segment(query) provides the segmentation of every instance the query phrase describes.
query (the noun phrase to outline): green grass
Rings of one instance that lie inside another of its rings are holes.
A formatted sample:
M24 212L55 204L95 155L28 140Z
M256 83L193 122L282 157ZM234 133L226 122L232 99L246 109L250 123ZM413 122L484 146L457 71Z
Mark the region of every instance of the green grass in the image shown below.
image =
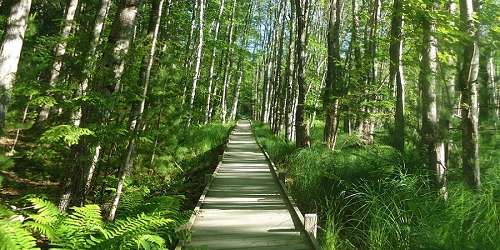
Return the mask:
M318 213L321 227L319 238L324 249L500 249L500 169L487 164L494 158L498 159L498 154L490 151L483 151L489 157L483 164L485 171L482 190L478 193L474 193L464 186L461 179L451 178L449 186L449 197L447 201L442 200L429 182L429 175L420 164L416 152L408 152L404 157L389 146L376 143L372 145L361 145L355 136L340 136L337 151L330 151L321 145L321 125L313 127L311 133L314 145L310 148L299 150L279 136L274 136L264 124L258 124L254 128L258 139L277 164L280 171L286 173L286 182L288 188L304 213ZM460 169L455 169L452 173L457 177ZM482 148L492 147L486 145Z

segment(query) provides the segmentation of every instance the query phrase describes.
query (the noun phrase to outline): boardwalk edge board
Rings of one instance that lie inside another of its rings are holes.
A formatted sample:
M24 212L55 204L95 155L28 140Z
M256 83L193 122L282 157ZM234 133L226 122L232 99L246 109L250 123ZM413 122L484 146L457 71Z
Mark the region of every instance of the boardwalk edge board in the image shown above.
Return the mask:
M208 181L198 201L196 206L193 211L188 222L182 225L176 229L176 232L190 231L198 215L200 208L203 203L213 181L215 176L217 175L222 165L223 160L226 153L227 146L229 142L229 137L236 126L233 126L230 130L228 134L227 138L224 144L223 154L218 156L218 163L216 168L210 176L212 177ZM183 246L187 243L185 240L179 240L174 250L181 250Z
M316 250L320 250L321 248L316 238L310 234L306 232L304 221L304 217L295 202L293 198L288 193L285 185L278 176L278 171L275 164L254 133L252 133L258 146L264 154L270 166L271 171L272 175L279 184L280 190L285 198L285 202L292 208L292 217L296 223L300 224L300 228L314 248ZM252 130L253 131L253 122L251 122Z

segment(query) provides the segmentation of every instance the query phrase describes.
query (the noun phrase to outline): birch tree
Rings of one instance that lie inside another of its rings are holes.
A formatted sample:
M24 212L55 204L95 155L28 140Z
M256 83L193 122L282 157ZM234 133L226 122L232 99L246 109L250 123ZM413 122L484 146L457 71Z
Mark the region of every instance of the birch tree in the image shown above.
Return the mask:
M52 67L50 75L49 84L49 90L55 87L60 75L63 64L63 58L66 53L67 40L70 35L73 28L74 24L75 15L77 11L79 0L68 0L67 6L65 14L64 22L60 37L61 41L56 45L55 52L55 58ZM50 106L45 105L40 112L38 118L38 123L43 122L48 119L50 111Z
M461 95L462 137L462 161L465 179L467 184L474 189L479 189L481 185L480 176L479 153L478 98L478 90L477 85L479 66L479 48L476 36L476 24L474 18L476 13L474 7L478 3L472 0L460 0L460 11L461 27L466 36L462 42L463 46L462 50L461 65L458 82Z
M201 75L201 64L203 55L204 39L204 23L205 21L204 16L205 4L204 0L199 0L199 28L198 43L196 53L196 60L193 78L192 82L190 99L189 106L189 115L187 124L190 126L192 121L193 115L194 103L196 95L197 85Z
M8 105L10 100L10 93L14 84L19 62L24 40L24 37L31 7L31 0L17 0L12 4L4 33L2 44L0 48L0 131L4 129Z

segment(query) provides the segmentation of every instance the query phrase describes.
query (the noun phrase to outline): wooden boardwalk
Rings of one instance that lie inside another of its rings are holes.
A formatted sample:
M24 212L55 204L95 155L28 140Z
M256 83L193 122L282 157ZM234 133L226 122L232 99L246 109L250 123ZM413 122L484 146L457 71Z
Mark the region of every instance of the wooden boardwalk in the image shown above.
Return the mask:
M251 124L247 121L239 121L236 127L230 136L223 158L222 163L218 168L206 195L201 200L201 205L191 228L192 236L190 241L182 249L262 249L285 250L313 249L306 235L302 229L303 225L298 223L292 218L294 210L286 201L286 196L282 192L278 182L273 175L269 164L264 154L256 143L251 130Z

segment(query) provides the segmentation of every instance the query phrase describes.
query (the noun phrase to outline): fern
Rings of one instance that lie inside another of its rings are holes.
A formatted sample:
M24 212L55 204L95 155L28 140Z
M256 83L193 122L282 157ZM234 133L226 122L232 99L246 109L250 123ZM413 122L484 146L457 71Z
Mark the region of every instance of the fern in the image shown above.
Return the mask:
M30 215L29 218L31 221L26 222L26 226L32 230L38 232L51 240L56 241L58 240L58 236L55 230L61 222L63 218L63 216L59 211L57 207L52 203L39 198L32 198L28 199L34 206L38 213Z
M142 235L135 239L135 243L137 244L137 248L148 250L161 250L166 249L165 244L165 240L161 237L157 235L153 235L145 234L147 235Z
M141 214L134 218L127 218L119 220L113 223L108 226L107 230L103 231L105 239L102 244L104 249L106 245L110 248L113 246L119 246L119 248L127 248L131 246L135 239L142 235L150 234L154 231L158 230L160 227L164 227L170 225L174 225L175 220L166 218L159 214L152 214L148 215L144 214Z
M64 219L58 233L65 238L58 244L67 248L76 249L88 248L91 246L100 242L99 236L101 235L104 229L101 215L101 211L98 205L87 205L83 207L72 207L73 212Z
M21 222L17 221L0 220L0 250L15 250L36 249L40 249L36 247L36 240L28 230L24 228Z

